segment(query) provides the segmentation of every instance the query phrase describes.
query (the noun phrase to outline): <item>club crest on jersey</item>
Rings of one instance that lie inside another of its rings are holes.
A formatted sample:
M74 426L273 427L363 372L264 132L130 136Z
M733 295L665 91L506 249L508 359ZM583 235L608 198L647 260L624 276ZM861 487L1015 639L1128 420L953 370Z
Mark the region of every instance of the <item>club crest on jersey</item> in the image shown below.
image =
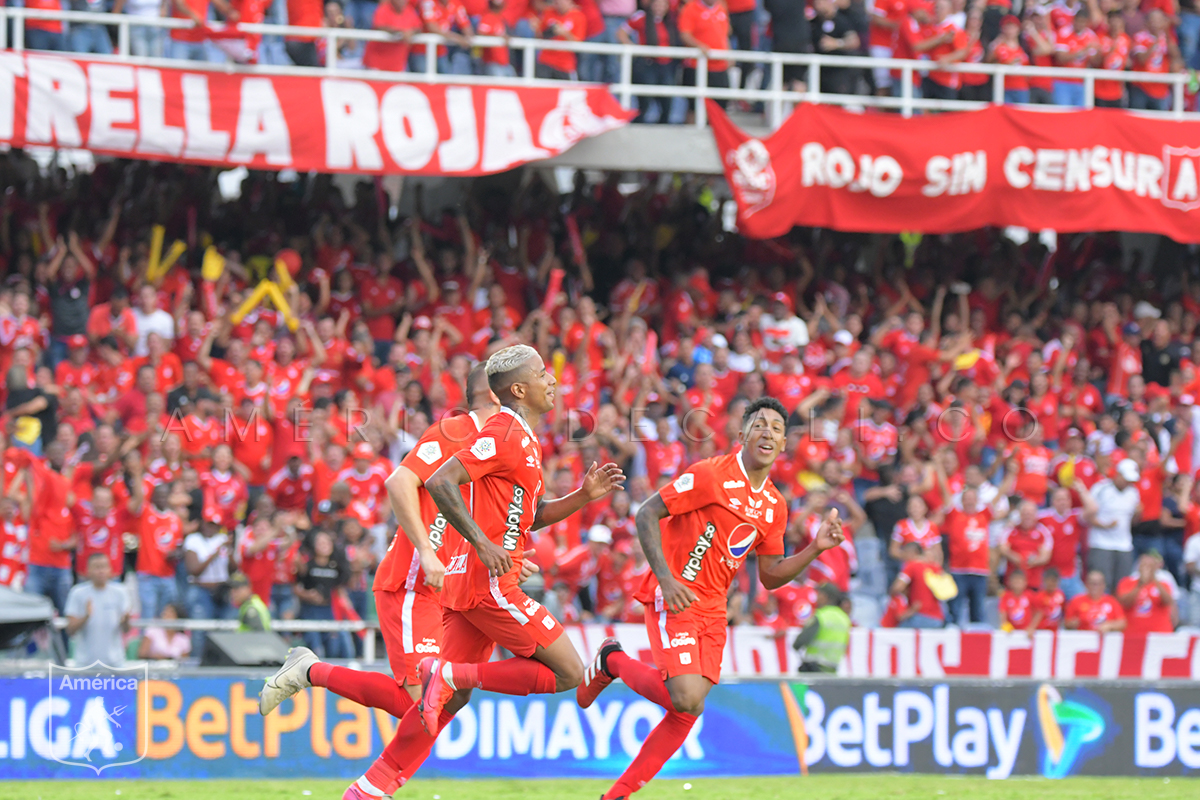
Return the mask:
M477 458L481 460L488 460L496 454L496 447L494 438L490 437L481 437L470 447L470 452Z
M733 558L740 559L744 557L753 545L757 537L757 528L744 523L735 528L729 535L727 542L728 549Z
M673 486L676 492L683 492L690 491L694 486L694 474L690 473L685 473L673 482Z
M523 501L525 490L518 485L514 485L512 497L507 509L507 513L505 522L506 526L502 544L503 549L514 552L520 539L521 533L520 525L523 509Z
M442 453L439 442L433 441L429 441L420 446L417 451L417 457L428 465L431 465L441 458Z
M716 527L713 523L709 522L695 544L692 550L688 555L688 559L681 572L683 578L692 583L698 578L703 565L703 558L712 545Z

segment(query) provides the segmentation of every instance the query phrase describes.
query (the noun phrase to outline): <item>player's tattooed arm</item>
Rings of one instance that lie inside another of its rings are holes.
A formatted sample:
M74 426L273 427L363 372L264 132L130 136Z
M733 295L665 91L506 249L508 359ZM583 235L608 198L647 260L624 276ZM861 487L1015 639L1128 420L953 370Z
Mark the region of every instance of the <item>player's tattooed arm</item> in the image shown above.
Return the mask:
M769 590L777 589L794 580L824 551L840 545L844 538L842 524L836 509L831 509L822 523L814 539L801 551L787 558L777 555L760 555L758 561L760 579L764 587Z
M451 457L426 481L425 486L438 508L449 524L453 527L474 547L481 562L488 569L491 576L499 577L513 570L513 562L507 552L488 539L473 518L462 497L459 487L470 482L471 477L456 457Z
M425 526L420 516L420 504L418 490L422 484L421 478L407 466L401 465L394 470L385 483L392 510L406 538L411 542L418 553L426 584L436 590L441 588L443 584L445 569L429 539Z
M696 595L672 573L666 561L662 545L661 521L671 515L660 495L656 493L639 508L635 518L636 530L648 564L658 580L663 600L664 607L672 613L680 613L697 600Z
M581 509L588 503L600 498L617 489L622 488L626 477L616 463L609 463L599 467L594 461L585 476L580 488L560 498L539 502L530 530L537 530L555 524Z

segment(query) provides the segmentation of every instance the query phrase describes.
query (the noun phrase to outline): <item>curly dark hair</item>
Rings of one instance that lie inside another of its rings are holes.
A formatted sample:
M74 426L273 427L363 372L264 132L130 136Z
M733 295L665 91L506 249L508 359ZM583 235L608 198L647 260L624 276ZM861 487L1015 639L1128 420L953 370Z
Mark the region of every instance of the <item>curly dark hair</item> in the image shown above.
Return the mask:
M749 403L744 412L742 418L742 425L744 429L756 415L760 410L772 410L779 414L782 419L786 422L788 414L783 405L779 400L773 397L763 396Z

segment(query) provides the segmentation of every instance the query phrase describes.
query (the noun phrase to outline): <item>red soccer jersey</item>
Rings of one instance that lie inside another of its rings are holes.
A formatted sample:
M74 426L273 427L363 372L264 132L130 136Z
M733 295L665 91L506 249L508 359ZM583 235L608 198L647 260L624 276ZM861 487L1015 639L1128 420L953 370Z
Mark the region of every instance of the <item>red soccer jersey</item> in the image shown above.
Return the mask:
M873 399L883 399L885 393L881 380L875 375L870 373L860 376L853 376L848 369L838 372L832 379L833 387L842 393L845 398L844 423L849 425L856 419L859 407L864 398Z
M878 425L872 419L865 419L857 424L857 439L864 455L878 463L887 463L893 460L898 450L899 436L896 427L888 422ZM861 472L860 477L870 480L878 480L878 474L876 470L864 467Z
M1018 473L1015 488L1015 493L1040 505L1044 504L1049 485L1050 465L1052 454L1050 450L1044 446L1035 446L1026 444L1016 446L1012 456L1017 462Z
M879 47L894 48L899 27L886 28L874 23L875 19L887 20L898 26L908 15L908 0L879 0L873 4L872 21L869 31L869 47Z
M1095 32L1088 27L1076 32L1073 26L1067 26L1059 30L1055 47L1056 55L1065 55L1068 59L1064 62L1057 62L1060 67L1078 69L1087 68L1093 55L1100 51L1100 42ZM1073 83L1080 83L1082 79L1076 78L1056 78L1055 80Z
M1142 373L1142 359L1140 349L1129 345L1123 341L1117 345L1109 371L1109 380L1106 393L1113 395L1128 396L1128 384L1130 376ZM1140 84L1144 90L1153 84ZM1164 97L1166 89L1165 84L1158 84L1163 87Z
M724 3L714 2L710 4L701 0L691 0L678 13L676 26L680 33L688 32L699 42L714 50L729 50L729 17ZM709 60L708 65L709 72L718 72L728 70L729 62L722 60ZM697 63L695 59L685 59L684 67L695 68Z
M245 481L234 472L222 473L214 469L201 474L200 483L203 490L205 516L216 514L220 517L222 527L231 532L235 529L248 502L248 491Z
M688 610L703 616L724 617L729 587L748 554L755 549L762 555L782 555L787 516L787 505L769 478L757 489L751 486L739 453L707 459L697 463L659 493L671 516L661 522L663 548L666 562L672 573L692 589L698 599ZM648 607L662 605L657 578L649 572L635 598Z
M917 613L939 620L944 620L944 614L940 603L927 584L926 578L929 573L937 574L942 571L935 565L920 561L908 561L897 576L903 578L907 588L906 592L909 606L917 609Z
M1073 510L1063 517L1052 509L1046 509L1039 514L1038 523L1050 532L1052 539L1052 552L1049 566L1055 567L1063 578L1072 577L1076 574L1076 557L1079 550L1080 536L1084 528L1078 512Z
M0 585L5 586L23 585L27 574L29 561L29 527L18 520L0 522Z
M230 443L234 458L248 469L249 473L247 483L252 486L263 486L269 481L271 462L270 457L274 446L274 427L261 414L255 413L249 420L234 418L230 422L232 436Z
M138 521L139 546L137 560L137 572L160 577L173 578L176 572L175 561L167 558L182 542L183 536L181 519L173 512L160 512L147 503L143 505Z
M1115 37L1105 36L1100 36L1100 49L1103 54L1102 68L1107 70L1122 71L1128 66L1131 49L1131 39L1127 34L1123 33ZM1094 90L1096 98L1111 101L1121 99L1124 93L1124 83L1118 81L1096 80Z
M806 582L813 587L825 582L832 583L844 592L849 590L849 583L852 574L857 571L858 563L852 537L848 535L839 546L822 552L811 564L806 574ZM815 514L809 514L801 523L800 527L802 531L801 548L812 541L820 527L823 518Z
M930 520L924 520L920 524L909 518L905 518L896 524L892 532L891 539L902 544L909 542L916 542L926 549L940 546L942 539L938 526Z
M476 415L470 414L444 418L428 427L416 445L400 463L419 477L423 483L481 430ZM402 530L397 529L387 551L377 570L373 588L377 591L397 591L401 589L429 595L436 594L425 583L421 574L420 561L415 548ZM448 563L452 554L465 555L464 547L470 547L446 521L423 485L418 491L421 520L426 527L430 543L444 563ZM470 509L472 503L472 483L462 486L464 499Z
M1098 626L1106 622L1124 619L1125 615L1120 604L1116 599L1109 595L1104 595L1098 600L1092 600L1087 594L1075 596L1067 605L1064 614L1064 620L1078 620L1078 630L1093 631L1097 630Z
M386 490L385 483L389 473L381 464L371 464L365 472L361 473L353 466L346 467L336 475L334 482L346 482L353 499L363 503L374 515L376 523L386 516Z
M1155 632L1170 633L1174 631L1171 619L1168 598L1164 596L1161 586L1157 581L1139 586L1137 576L1128 576L1118 582L1116 594L1121 595L1136 589L1137 593L1133 603L1125 609L1128 633L1148 633Z
M96 516L89 503L79 503L73 511L76 528L80 536L77 552L76 572L81 575L86 574L88 560L93 553L103 553L108 557L114 578L119 578L123 572L124 558L124 548L123 535L127 527L126 514L113 508L103 517Z
M513 562L513 570L498 579L492 579L471 548L464 543L463 552L451 554L443 603L454 609L472 609L497 587L504 595L517 589L518 576L530 538L529 528L532 523L540 497L544 494L542 475L542 449L538 438L519 415L507 408L502 408L500 413L488 420L469 447L454 454L470 476L474 493L473 516L488 539L508 552Z
M990 574L990 554L988 528L992 518L991 510L985 508L970 514L958 509L951 510L944 520L943 524L949 547L949 557L948 568L950 572L984 575Z
M1050 593L1044 590L1036 594L1038 606L1043 615L1037 630L1058 630L1062 624L1066 600L1062 590L1056 590Z
M1020 559L1020 564L1027 574L1029 586L1035 588L1040 588L1043 567L1029 567L1029 560L1046 547L1052 547L1052 534L1048 529L1036 523L1032 529L1025 529L1018 526L1013 528L1006 534L1005 539L1009 547Z
M1133 71L1163 74L1170 70L1169 48L1166 34L1156 36L1148 31L1142 31L1134 36L1132 51L1135 55L1146 56L1144 60L1134 60ZM1158 99L1166 98L1170 89L1168 84L1158 83L1140 83L1136 85L1150 97Z
M1033 616L1038 607L1036 598L1033 592L1026 590L1018 596L1008 589L1001 593L999 600L999 615L1002 624L1006 623L1014 629L1023 630L1029 627L1033 620Z
M271 477L267 484L267 491L278 509L286 511L304 510L313 491L314 485L314 472L313 467L307 464L301 464L297 475L293 476L287 467L282 468Z

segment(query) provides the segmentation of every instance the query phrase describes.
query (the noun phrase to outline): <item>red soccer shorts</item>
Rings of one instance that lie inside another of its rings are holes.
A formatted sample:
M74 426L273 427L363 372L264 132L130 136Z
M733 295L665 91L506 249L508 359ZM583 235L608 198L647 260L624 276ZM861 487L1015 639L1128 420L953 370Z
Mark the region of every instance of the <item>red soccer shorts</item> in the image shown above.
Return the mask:
M645 610L646 624L654 661L665 679L681 675L700 674L715 684L719 683L728 624L724 616L714 617L695 614L689 611L673 614L665 610L655 611L648 606Z
M443 651L444 660L459 663L479 663L489 659L494 643L521 657L531 657L539 646L547 647L555 642L564 632L562 627L548 610L519 589L513 589L504 595L493 578L491 583L492 591L475 608L446 612L444 623L446 646Z
M443 639L443 609L439 599L425 594L402 589L394 591L375 591L377 613L390 665L396 680L408 685L420 685L418 667L421 660L428 656L440 656Z

